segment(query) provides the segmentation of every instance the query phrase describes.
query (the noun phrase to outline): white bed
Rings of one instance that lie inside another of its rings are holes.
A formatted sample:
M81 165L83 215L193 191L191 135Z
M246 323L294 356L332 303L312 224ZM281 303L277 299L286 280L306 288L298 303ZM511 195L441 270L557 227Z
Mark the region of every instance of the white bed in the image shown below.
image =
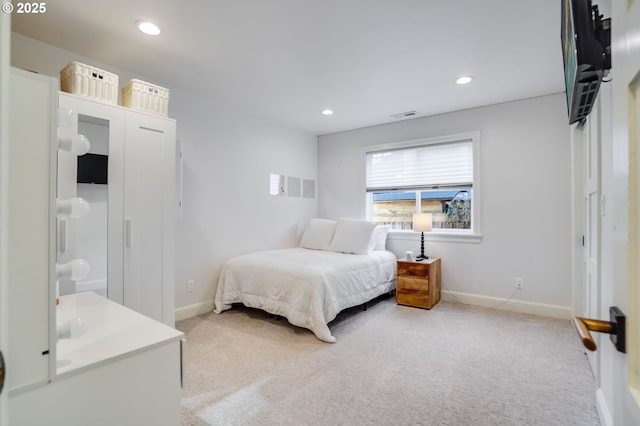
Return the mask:
M335 239L328 245L309 240L310 233L306 231L301 245L315 247L311 249L304 247L263 251L235 257L226 262L219 278L214 304L214 312L219 313L230 308L233 303L241 303L249 307L258 308L273 314L286 317L291 324L309 329L321 340L332 343L337 341L332 335L327 324L335 318L340 311L350 307L360 305L395 289L396 257L392 252L382 249L374 250L372 246L362 254L345 253L333 250L340 248ZM353 245L353 234L349 234L349 245ZM373 238L371 229L366 238Z

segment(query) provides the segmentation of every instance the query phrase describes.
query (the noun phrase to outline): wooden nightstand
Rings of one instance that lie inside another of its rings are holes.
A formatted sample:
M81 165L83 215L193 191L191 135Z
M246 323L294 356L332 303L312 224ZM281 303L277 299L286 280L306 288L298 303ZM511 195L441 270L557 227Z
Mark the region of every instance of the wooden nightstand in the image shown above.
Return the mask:
M413 262L398 260L397 265L396 298L397 304L430 309L440 301L440 280L441 274L439 258L429 258L418 262Z

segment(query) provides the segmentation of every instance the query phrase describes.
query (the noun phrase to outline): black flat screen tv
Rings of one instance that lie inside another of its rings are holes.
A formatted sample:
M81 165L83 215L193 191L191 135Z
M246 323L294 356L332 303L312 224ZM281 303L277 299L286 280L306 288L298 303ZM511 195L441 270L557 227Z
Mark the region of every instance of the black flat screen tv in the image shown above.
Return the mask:
M108 156L106 155L88 153L78 157L77 168L77 183L108 184Z
M562 14L561 35L566 93L569 120L569 124L583 121L590 113L599 90L605 72L611 68L610 61L610 19L603 20L598 11L598 7L593 5L591 0L562 0Z

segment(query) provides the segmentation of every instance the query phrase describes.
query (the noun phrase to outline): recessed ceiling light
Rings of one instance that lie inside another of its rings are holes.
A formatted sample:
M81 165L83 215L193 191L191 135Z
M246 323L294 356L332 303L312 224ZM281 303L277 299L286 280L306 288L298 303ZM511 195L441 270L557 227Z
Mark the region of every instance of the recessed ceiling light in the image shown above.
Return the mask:
M151 35L156 35L160 34L160 29L157 25L152 22L144 20L141 20L136 22L136 24L140 31L141 31L146 34Z
M456 79L456 83L459 85L464 85L469 83L472 81L472 77L468 76L463 76Z
M333 110L329 109L324 109L322 112L323 115L328 116L333 114Z

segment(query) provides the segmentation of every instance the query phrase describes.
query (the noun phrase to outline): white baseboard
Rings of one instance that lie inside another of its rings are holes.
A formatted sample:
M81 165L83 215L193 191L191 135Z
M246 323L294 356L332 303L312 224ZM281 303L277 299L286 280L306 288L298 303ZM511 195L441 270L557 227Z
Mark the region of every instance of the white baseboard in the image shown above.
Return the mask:
M522 313L537 315L547 317L570 320L572 316L570 307L545 304L485 296L473 294L449 291L441 291L441 296L444 301L461 303ZM202 314L212 313L214 306L214 300L202 302L178 308L175 311L175 320L178 321Z
M442 291L441 296L444 301L454 302L490 308L554 318L570 320L572 316L570 307L515 300L465 293L450 291Z
M214 300L203 302L178 308L175 311L175 321L178 321L193 317L198 315L210 313L214 310Z
M613 421L606 401L604 395L602 388L598 388L596 392L596 406L600 421L602 426L613 426Z

